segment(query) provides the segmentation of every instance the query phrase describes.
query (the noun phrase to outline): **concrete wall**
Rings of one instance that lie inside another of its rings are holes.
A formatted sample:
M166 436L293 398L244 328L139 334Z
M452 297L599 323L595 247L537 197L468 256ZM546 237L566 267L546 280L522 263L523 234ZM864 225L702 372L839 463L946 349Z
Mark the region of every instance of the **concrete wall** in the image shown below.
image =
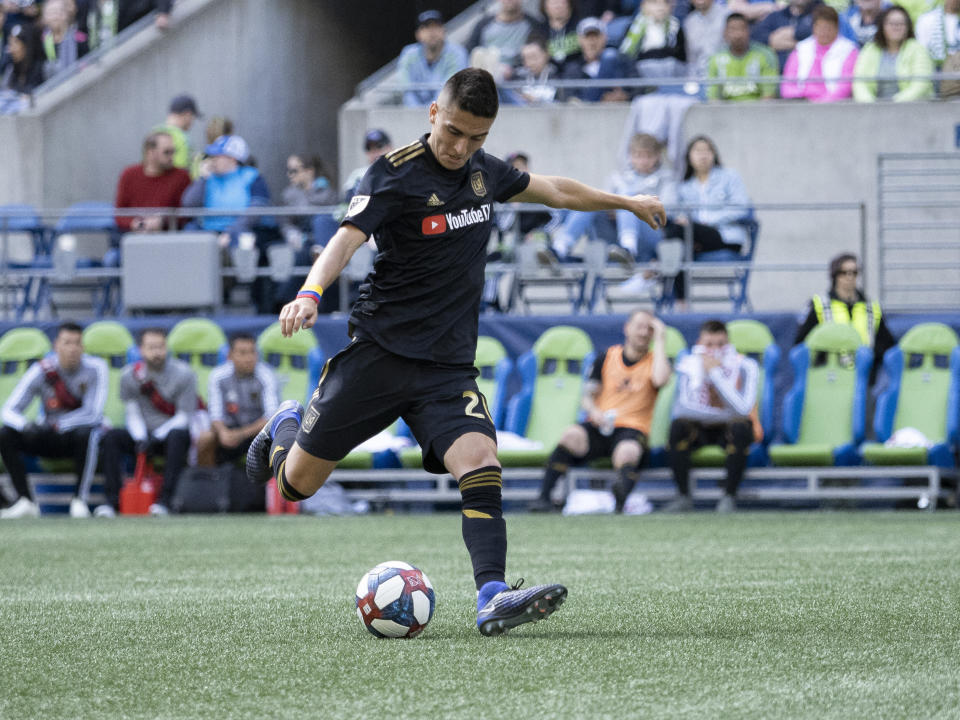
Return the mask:
M704 133L716 141L724 164L740 171L755 203L867 203L867 289L873 295L876 291L876 197L877 155L882 152L955 152L960 104L937 102L903 105L887 103L868 105L853 104L817 105L782 102L748 104L696 105L686 114L685 138ZM521 148L530 153L534 172L568 175L602 187L615 167L628 108L621 106L559 106L547 108L502 108L486 147L500 156ZM787 211L763 210L758 213L761 224L757 263L809 262L818 269L804 272L756 272L751 282L751 295L758 310L800 310L811 294L826 289L826 262L839 251L860 249L860 215L857 210L815 211L807 209ZM352 105L341 110L340 135L341 166L345 168L363 164L360 140L365 127L384 127L400 145L429 130L426 111L385 108L363 109Z

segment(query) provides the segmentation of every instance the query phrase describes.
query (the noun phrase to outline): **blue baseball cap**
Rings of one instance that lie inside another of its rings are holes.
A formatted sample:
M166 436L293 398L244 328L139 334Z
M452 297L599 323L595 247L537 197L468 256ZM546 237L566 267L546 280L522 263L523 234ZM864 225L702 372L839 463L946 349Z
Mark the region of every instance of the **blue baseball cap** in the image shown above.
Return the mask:
M219 156L221 155L231 157L241 163L245 162L249 157L249 148L245 140L241 137L237 135L224 135L219 137L212 143L206 146L204 151L207 156Z

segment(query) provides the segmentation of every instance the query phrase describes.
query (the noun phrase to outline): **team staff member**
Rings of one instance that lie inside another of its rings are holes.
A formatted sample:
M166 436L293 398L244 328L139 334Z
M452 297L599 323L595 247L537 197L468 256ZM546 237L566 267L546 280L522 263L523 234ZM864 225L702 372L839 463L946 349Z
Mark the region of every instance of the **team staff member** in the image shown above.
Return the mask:
M874 383L878 369L882 364L884 353L897 343L885 323L879 302L867 300L866 296L857 286L860 270L857 256L850 253L842 253L831 260L829 267L831 287L827 296L813 295L805 320L798 329L795 339L795 344L801 343L813 328L820 323L832 322L842 324L851 324L860 336L863 344L874 349L874 361L871 369L870 384Z
M97 441L108 389L108 368L103 359L84 354L81 326L66 321L59 326L54 343L54 353L31 365L24 374L3 406L2 415L3 426L0 430L0 454L18 497L12 506L0 512L1 518L38 517L40 509L31 496L23 454L49 458L70 458L74 460L77 479L75 493L70 504L70 517L90 517L86 498L97 460ZM32 422L23 414L35 397L40 399L42 413L38 422Z
M478 596L478 627L484 635L496 635L522 623L547 616L564 600L567 589L558 583L513 590L505 583L506 529L501 512L501 469L497 460L495 430L475 381L474 361L486 254L495 201L535 202L578 210L629 209L653 226L665 222L662 203L650 196L622 197L596 190L570 179L526 174L483 152L482 148L498 111L497 88L489 72L469 67L451 76L429 109L431 133L378 159L364 177L341 226L310 271L304 289L279 314L286 335L315 324L320 293L334 281L358 247L373 235L380 251L350 315L353 341L328 362L307 411L285 403L252 443L246 466L251 479L266 481L273 473L283 496L296 501L312 495L351 448L403 416L423 449L424 467L435 473L449 471L458 481L462 497L462 533L472 561Z
M211 430L197 437L198 465L211 467L217 464L233 461L245 455L254 437L262 428L266 421L276 410L279 403L277 378L269 365L260 361L255 339L252 335L240 333L230 339L230 349L227 362L213 370L209 376L207 396Z
M529 508L533 511L550 511L553 507L550 494L556 482L572 464L610 456L618 477L613 487L617 512L622 512L625 501L636 482L640 463L646 446L659 389L669 380L671 369L665 353L664 324L647 312L638 309L630 315L624 326L624 343L607 348L595 360L583 392L582 407L587 417L582 423L568 427L548 460L539 497Z
M104 437L102 445L104 487L107 503L94 510L97 516L112 517L118 507L124 456L135 453L163 454L165 459L163 485L160 497L149 509L150 515L165 516L182 470L186 465L190 442L189 423L197 406L196 375L187 363L168 356L165 330L157 328L143 330L139 342L141 360L127 366L121 375L120 396L125 405L126 427L110 430Z

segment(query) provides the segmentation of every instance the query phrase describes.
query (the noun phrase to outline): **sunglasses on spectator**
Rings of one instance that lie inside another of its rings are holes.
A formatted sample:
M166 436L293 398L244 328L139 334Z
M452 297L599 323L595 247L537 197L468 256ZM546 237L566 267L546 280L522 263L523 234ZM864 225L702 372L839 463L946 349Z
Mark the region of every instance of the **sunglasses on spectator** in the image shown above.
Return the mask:
M843 269L845 270L840 270L838 274L840 275L856 277L859 273L859 269Z
M300 167L288 167L287 170L287 174L289 175L293 175L297 173L302 171L304 169L301 165Z

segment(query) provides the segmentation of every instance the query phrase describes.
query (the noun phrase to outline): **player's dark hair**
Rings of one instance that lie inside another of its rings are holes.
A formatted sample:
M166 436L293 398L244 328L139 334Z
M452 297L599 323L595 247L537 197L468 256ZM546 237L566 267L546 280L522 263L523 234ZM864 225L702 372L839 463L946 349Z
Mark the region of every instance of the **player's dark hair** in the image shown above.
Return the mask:
M64 321L58 325L56 336L59 337L61 333L67 332L74 333L78 333L82 334L84 328L79 324L72 321Z
M685 159L685 170L683 179L687 180L694 176L694 170L690 161L690 154L693 146L697 143L702 141L708 144L714 155L714 167L720 167L721 164L717 148L713 141L705 135L699 135L690 140L686 150Z
M244 332L239 332L230 336L229 341L229 346L230 350L233 350L237 342L251 342L256 343L256 339L252 334Z
M499 108L499 102L496 84L491 74L485 70L478 68L466 68L456 73L447 80L441 93L441 97L460 110L482 118L495 118Z
M700 334L717 334L719 333L728 334L727 326L722 320L711 319L704 322L700 327Z
M159 327L149 327L140 331L138 338L138 346L142 346L146 335L151 334L157 334L165 338L167 337L167 333L166 329Z
M836 279L841 273L843 265L851 261L859 265L858 257L854 254L850 252L844 252L831 259L829 266L829 273L831 282L831 286L835 283Z

